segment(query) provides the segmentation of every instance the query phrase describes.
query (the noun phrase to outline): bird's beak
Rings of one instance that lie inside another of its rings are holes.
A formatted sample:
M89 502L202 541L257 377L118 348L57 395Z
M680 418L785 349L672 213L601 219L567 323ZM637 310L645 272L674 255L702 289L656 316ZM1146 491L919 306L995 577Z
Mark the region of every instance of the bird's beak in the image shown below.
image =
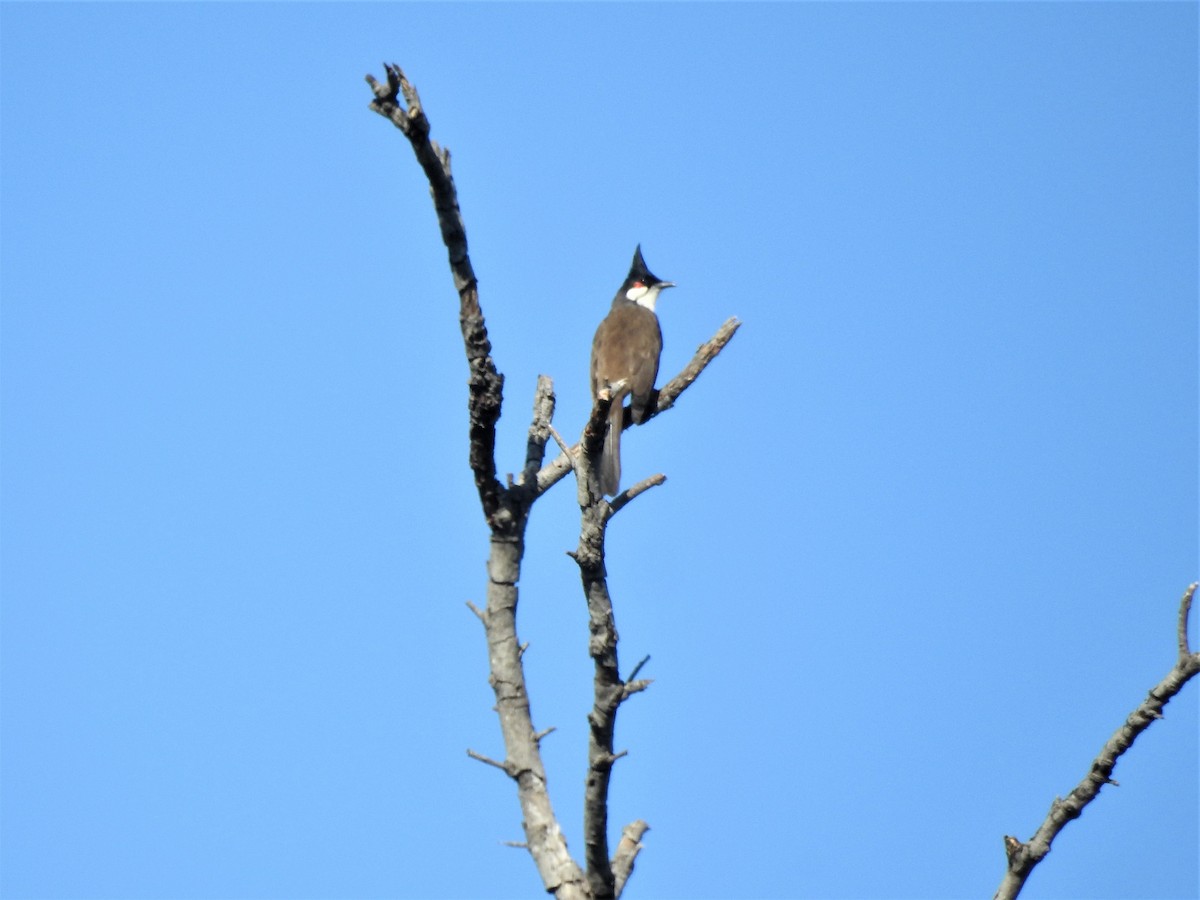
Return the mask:
M662 281L659 285L660 289L671 288L677 286L676 283L668 281Z

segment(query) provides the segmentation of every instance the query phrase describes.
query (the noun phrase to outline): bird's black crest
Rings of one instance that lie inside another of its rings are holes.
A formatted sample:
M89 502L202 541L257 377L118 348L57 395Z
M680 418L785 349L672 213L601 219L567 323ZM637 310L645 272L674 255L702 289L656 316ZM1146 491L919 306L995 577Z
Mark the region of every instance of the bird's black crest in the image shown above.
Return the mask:
M649 286L659 283L661 280L650 272L644 260L639 242L636 248L629 274L626 281L630 283L637 281Z

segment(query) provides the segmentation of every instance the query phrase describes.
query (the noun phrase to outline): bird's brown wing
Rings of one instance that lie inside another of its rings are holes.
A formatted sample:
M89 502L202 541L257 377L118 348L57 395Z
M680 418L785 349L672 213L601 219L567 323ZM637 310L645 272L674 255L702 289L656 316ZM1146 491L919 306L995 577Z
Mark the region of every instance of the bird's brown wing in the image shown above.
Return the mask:
M599 389L623 379L627 381L627 392L631 394L633 421L640 422L657 376L662 339L657 316L651 311L640 306L629 304L614 308L597 329L593 343L591 373L591 383L593 398Z

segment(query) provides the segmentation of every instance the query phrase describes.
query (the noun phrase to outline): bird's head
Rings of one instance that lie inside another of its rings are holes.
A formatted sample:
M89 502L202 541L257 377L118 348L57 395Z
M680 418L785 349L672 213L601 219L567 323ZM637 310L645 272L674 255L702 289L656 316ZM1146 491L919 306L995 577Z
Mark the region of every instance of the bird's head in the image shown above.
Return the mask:
M657 298L661 290L675 286L674 282L661 280L650 272L644 260L639 243L636 249L630 271L618 294L618 302L622 299L635 303L648 309L654 311Z

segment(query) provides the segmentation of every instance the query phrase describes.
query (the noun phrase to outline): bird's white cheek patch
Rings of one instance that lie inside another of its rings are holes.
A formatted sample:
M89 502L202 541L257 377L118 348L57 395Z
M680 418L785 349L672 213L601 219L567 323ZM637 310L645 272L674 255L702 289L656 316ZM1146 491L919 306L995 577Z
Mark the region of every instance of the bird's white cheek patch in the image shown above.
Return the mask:
M644 286L640 286L630 289L627 293L628 298L639 305L653 312L655 311L656 300L661 288L657 286L649 288Z

